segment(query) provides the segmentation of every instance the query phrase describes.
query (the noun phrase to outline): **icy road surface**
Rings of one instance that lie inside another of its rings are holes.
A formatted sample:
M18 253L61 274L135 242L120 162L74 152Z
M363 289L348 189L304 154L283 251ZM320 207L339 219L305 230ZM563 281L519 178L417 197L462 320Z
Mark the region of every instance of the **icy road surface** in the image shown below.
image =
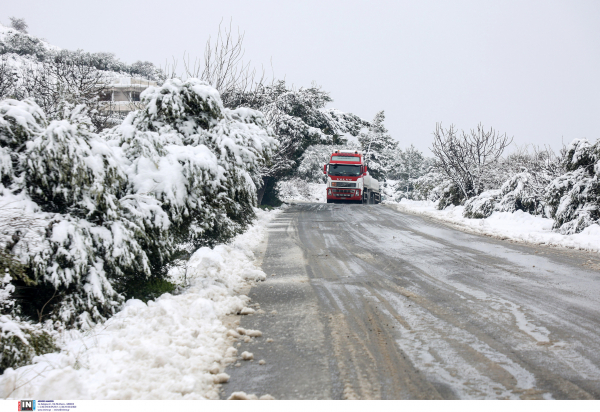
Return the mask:
M404 214L384 206L307 204L291 206L271 222L261 265L269 278L251 289L249 295L260 310L241 319L241 327L262 331L262 338L241 340L238 350L252 352L255 359L227 367L231 382L223 386L222 398L226 398L233 392L268 393L278 399L453 399L600 398L600 259L598 254L545 247L533 247L460 232L422 217Z

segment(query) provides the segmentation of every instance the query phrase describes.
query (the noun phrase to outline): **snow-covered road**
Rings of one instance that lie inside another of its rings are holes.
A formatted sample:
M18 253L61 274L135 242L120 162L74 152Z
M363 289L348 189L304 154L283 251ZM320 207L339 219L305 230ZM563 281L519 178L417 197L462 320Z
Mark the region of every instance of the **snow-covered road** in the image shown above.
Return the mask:
M269 224L268 244L261 264L268 280L255 285L248 295L260 310L242 319L241 327L262 331L262 338L237 342L238 351L253 352L254 361L229 365L230 382L224 385L223 398L234 392L269 393L278 399L360 398L389 399L439 398L486 399L523 398L600 399L600 258L597 253L519 244L458 231L431 220L381 206L306 204L291 206Z

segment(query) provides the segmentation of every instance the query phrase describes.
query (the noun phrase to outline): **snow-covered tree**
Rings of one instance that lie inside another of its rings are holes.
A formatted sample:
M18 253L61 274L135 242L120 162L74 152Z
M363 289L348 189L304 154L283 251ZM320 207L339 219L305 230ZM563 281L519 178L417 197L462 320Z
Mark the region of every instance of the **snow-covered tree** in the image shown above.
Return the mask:
M385 180L389 173L392 171L395 159L395 155L398 144L389 134L384 125L385 117L384 111L380 111L375 116L369 127L368 131L359 134L358 139L362 146L362 149L365 155L365 161L368 166L369 174L375 178L381 180Z
M23 18L9 17L9 19L11 23L12 28L20 32L27 34L28 25Z
M274 132L279 144L270 161L261 171L263 178L263 184L259 192L259 204L262 200L263 193L267 193L267 197L276 196L274 190L275 184L279 179L291 176L296 170L299 164L299 160L307 148L313 145L323 145L346 144L345 134L357 135L362 127L369 124L355 115L324 107L332 100L330 96L318 86L296 89L288 88L283 80L268 86L261 86L251 92L239 94L235 99L236 104L243 105L259 110L265 114L265 119ZM273 201L272 197L266 201Z
M586 139L575 139L567 149L564 165L567 172L554 180L548 185L547 199L550 209L550 214L555 220L554 228L565 234L571 234L580 232L594 223L600 223L600 140L592 144Z
M424 157L422 153L412 145L404 150L399 147L397 147L393 156L392 165L387 175L388 184L392 186L393 198L397 201L405 197L411 199L415 181L428 172L433 163L432 159Z

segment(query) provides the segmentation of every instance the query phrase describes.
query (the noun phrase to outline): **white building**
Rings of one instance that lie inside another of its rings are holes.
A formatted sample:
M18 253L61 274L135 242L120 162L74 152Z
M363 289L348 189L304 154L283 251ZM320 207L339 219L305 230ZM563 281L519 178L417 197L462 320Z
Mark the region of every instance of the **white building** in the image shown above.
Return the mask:
M121 114L125 114L133 110L139 109L140 93L150 86L157 86L156 82L144 79L125 77L113 78L109 79L110 85L100 99L103 102L107 102L102 106L105 106L105 110Z

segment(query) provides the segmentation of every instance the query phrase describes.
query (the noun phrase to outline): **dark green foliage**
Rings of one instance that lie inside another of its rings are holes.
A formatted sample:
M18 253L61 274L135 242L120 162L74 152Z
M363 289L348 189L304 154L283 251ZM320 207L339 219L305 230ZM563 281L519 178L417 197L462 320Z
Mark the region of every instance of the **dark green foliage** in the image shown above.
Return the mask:
M165 293L172 293L177 289L176 285L163 278L156 276L152 276L148 278L144 276L140 276L130 280L118 289L122 292L126 299L138 299L147 302L155 299Z
M4 336L0 336L0 375L7 368L15 368L26 365L31 363L33 357L57 351L58 349L49 333L39 328L27 323L21 323L21 326L26 325L22 330L25 340L15 335Z
M456 184L449 182L443 189L439 198L438 209L442 210L451 205L457 206L463 203L465 199L464 194Z

